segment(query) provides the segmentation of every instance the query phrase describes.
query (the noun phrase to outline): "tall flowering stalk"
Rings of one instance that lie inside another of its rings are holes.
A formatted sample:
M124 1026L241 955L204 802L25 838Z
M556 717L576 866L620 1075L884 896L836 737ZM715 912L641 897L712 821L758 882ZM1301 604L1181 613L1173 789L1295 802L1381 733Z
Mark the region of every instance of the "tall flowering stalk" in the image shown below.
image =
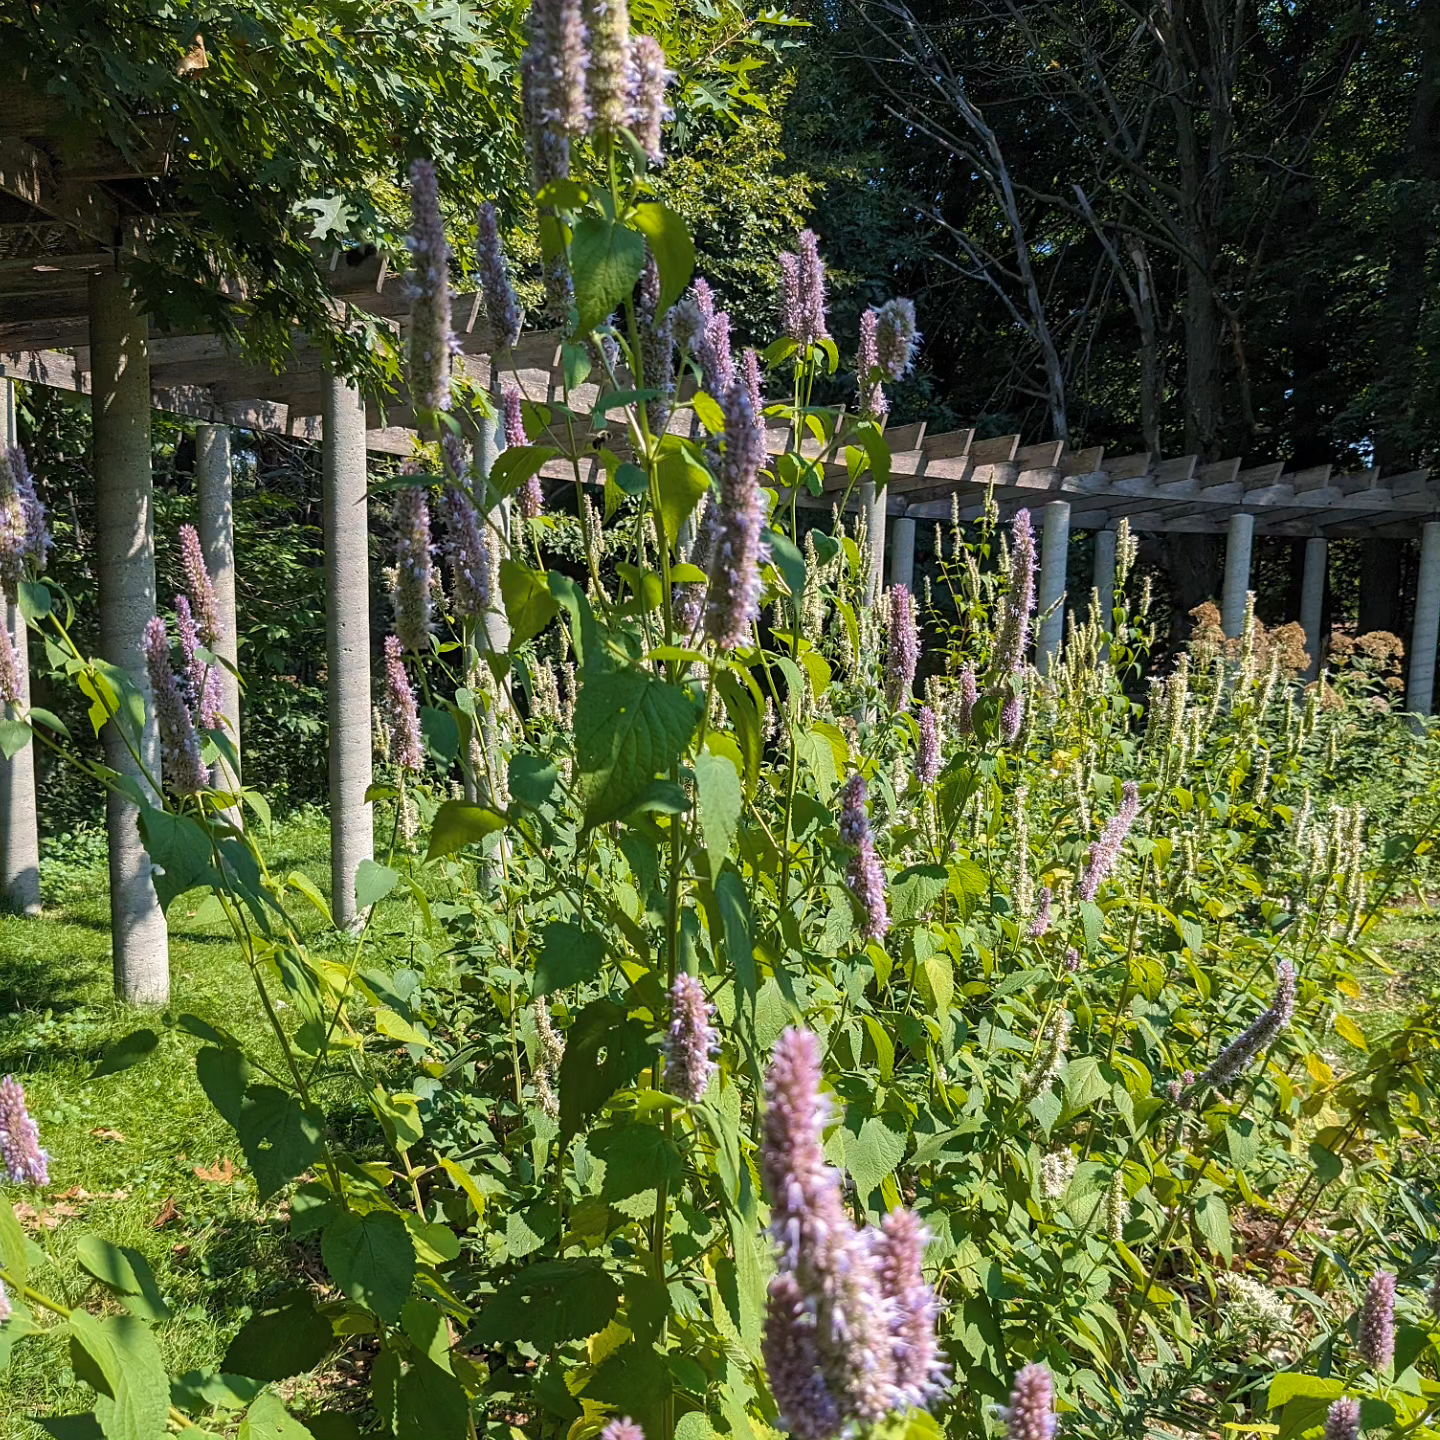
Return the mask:
M153 616L145 627L143 646L161 742L161 764L163 783L177 796L192 795L208 787L209 778L201 759L200 746L192 716L170 663L169 643L164 620Z
M885 377L891 381L899 381L910 371L921 338L917 328L915 305L910 299L893 298L880 307L876 317L876 336L877 362Z
M1116 813L1106 825L1100 836L1089 848L1086 865L1076 891L1083 901L1093 901L1101 883L1112 871L1119 855L1120 849L1139 812L1139 788L1135 781L1126 781L1122 788L1122 802Z
M386 716L390 725L393 760L398 769L417 775L424 764L416 695L406 673L401 642L395 635L389 635L384 641L384 687Z
M938 720L931 706L925 705L920 708L917 718L919 730L915 758L915 775L920 786L926 789L933 786L940 772L941 754Z
M674 75L666 66L663 48L653 36L641 35L631 40L627 95L628 125L642 151L653 164L664 160L663 125L673 115L667 101L667 89Z
M1000 734L1005 743L1013 743L1019 736L1024 716L1024 697L1014 691L1014 683L1024 677L1032 620L1036 604L1036 577L1037 555L1033 527L1029 511L1021 508L1012 519L1009 581L1003 603L996 644L995 665L1000 675L1007 678L1012 688L1001 708Z
M889 402L881 382L882 373L877 338L879 315L875 308L869 308L861 315L856 366L859 411L864 415L877 421L883 420L889 410Z
M918 663L920 642L914 597L905 584L896 584L889 592L885 686L885 698L892 711L905 711L909 708L914 679Z
M11 1183L41 1186L48 1184L48 1154L40 1147L38 1129L27 1108L24 1089L10 1074L0 1084L0 1157Z
M1370 1279L1358 1321L1357 1352L1370 1371L1379 1372L1389 1367L1393 1360L1395 1347L1395 1330L1394 1309L1397 1278L1391 1273L1382 1270L1374 1273Z
M825 267L820 255L818 238L813 231L806 229L798 236L798 249L801 323L806 343L816 343L830 338L827 326Z
M13 445L0 452L0 593L13 602L17 596L19 583L29 574L43 571L50 544L45 509L36 492L26 457L19 446Z
M956 709L956 727L958 734L971 735L974 728L973 711L978 699L976 676L973 664L967 662L961 672L958 684L958 697Z
M451 574L453 602L457 616L472 619L478 617L490 606L490 561L486 539L476 508L468 495L455 484L446 484L440 492L439 507L445 528L445 537L442 547Z
M217 595L204 556L199 534L194 526L186 524L179 527L178 538L186 591L202 643L213 651L219 645L221 632Z
M431 626L433 558L429 504L426 490L418 486L406 486L397 492L393 510L396 544L395 584L392 597L396 634L404 648L418 652L426 647Z
M643 1429L629 1417L625 1416L611 1421L601 1430L601 1440L645 1440Z
M842 809L837 828L841 842L855 850L847 866L847 884L861 907L863 913L861 937L868 943L882 940L890 927L883 870L875 846L866 807L867 788L863 777L856 773L850 777L842 793Z
M522 60L522 84L531 123L542 133L532 136L532 146L553 150L555 137L568 141L586 134L591 120L588 79L590 61L589 38L581 0L533 0L528 21L529 43Z
M494 205L487 200L480 206L477 217L477 234L476 251L477 269L485 310L499 345L512 348L519 339L523 318L499 231L498 220Z
M629 92L631 77L631 42L627 0L586 0L585 17L589 32L590 50L588 85L594 128L600 136L615 135L629 120Z
M703 985L695 977L682 973L677 975L671 990L671 1019L665 1046L664 1083L670 1093L690 1103L699 1103L716 1068L711 1057L719 1050L719 1040L713 1025L714 1008L707 1002Z
M1323 1440L1358 1440L1360 1429L1360 1405L1358 1400L1346 1396L1333 1401L1328 1409L1323 1427Z
M1047 932L1051 923L1052 892L1049 886L1042 886L1038 894L1035 912L1027 930L1027 938L1036 939L1042 938Z
M456 347L451 328L451 301L449 283L449 252L439 205L438 182L432 161L417 158L410 167L411 229L406 241L412 258L409 351L409 378L413 402L418 412L431 415L450 408L450 359Z
M761 537L765 515L758 478L765 459L763 435L743 381L733 379L724 397L725 424L723 453L720 460L718 496L710 511L709 567L705 619L706 636L722 650L732 650L747 643L759 611L760 569L766 557L766 547Z
M1293 1016L1296 996L1296 980L1294 968L1289 960L1282 960L1277 968L1276 991L1271 1005L1239 1036L1229 1044L1203 1073L1197 1084L1202 1088L1223 1089L1247 1068L1257 1055L1268 1049L1277 1036L1289 1025Z
M894 1383L894 1351L867 1240L851 1224L842 1199L839 1173L824 1162L823 1131L830 1110L821 1090L819 1042L812 1033L792 1027L778 1039L767 1075L762 1171L771 1206L770 1232L776 1250L777 1272L770 1284L763 1347L769 1381L786 1429L803 1440L830 1440L850 1418L872 1424L890 1408Z

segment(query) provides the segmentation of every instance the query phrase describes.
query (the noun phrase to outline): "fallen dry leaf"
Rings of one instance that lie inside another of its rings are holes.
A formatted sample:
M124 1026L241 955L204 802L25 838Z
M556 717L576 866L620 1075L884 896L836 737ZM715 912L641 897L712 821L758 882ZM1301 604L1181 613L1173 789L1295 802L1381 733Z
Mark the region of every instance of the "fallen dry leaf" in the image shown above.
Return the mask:
M125 1135L117 1130L104 1127L97 1127L90 1130L89 1134L95 1138L122 1144L128 1143Z
M14 1205L14 1212L17 1219L21 1224L33 1229L56 1229L67 1220L79 1214L78 1208L69 1204L59 1203L38 1210L24 1201Z
M227 1186L233 1183L235 1176L235 1167L228 1157L220 1156L211 1167L197 1166L193 1167L193 1173L200 1179L207 1182Z
M58 1194L56 1198L62 1201L74 1200L83 1203L98 1200L120 1201L128 1198L130 1191L123 1189L119 1189L109 1192L92 1193L79 1186L73 1186Z
M191 1246L186 1243L177 1244L172 1247L172 1255L177 1259L184 1259L191 1253Z
M172 1221L181 1218L181 1214L176 1205L173 1196L166 1198L159 1211L151 1223L153 1228L160 1229Z

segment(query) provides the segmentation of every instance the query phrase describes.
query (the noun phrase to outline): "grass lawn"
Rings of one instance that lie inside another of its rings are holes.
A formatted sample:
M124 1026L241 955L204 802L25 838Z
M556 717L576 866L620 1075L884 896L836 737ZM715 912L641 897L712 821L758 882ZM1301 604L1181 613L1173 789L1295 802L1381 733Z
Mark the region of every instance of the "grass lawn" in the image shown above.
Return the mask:
M24 1084L50 1160L50 1185L38 1193L4 1192L54 1262L41 1284L77 1303L107 1304L74 1259L75 1243L86 1230L140 1251L149 1259L173 1318L158 1330L171 1374L217 1365L231 1336L266 1296L305 1280L309 1254L290 1241L281 1199L258 1205L234 1136L196 1081L193 1057L199 1043L171 1023L184 1011L253 1039L268 1032L254 982L222 922L196 922L202 892L181 897L170 911L172 1003L162 1015L132 1011L113 1000L103 849L81 843L43 866L47 913L39 922L0 914L0 1074L13 1073ZM0 1377L0 1440L38 1440L45 1433L25 1417L84 1409L91 1392L75 1380L64 1343L32 1338L16 1348L11 1369ZM328 892L328 839L323 820L312 815L280 824L266 851L272 869L282 875L298 868ZM159 1046L146 1061L114 1074L90 1079L98 1059L111 1043L143 1025L159 1033ZM320 931L320 917L301 900L293 911ZM388 942L373 936L374 955L383 954Z

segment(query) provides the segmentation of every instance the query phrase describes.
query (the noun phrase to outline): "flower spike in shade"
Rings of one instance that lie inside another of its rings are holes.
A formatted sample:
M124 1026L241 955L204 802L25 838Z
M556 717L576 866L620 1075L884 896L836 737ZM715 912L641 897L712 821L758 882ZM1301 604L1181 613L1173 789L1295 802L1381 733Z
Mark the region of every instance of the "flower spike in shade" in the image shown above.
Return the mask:
M1293 964L1288 960L1282 960L1277 967L1277 981L1275 995L1271 1005L1224 1050L1199 1078L1198 1086L1223 1089L1248 1067L1256 1055L1267 1049L1282 1030L1288 1026L1293 1016L1296 994L1296 979Z
M408 484L396 493L392 515L396 541L395 587L392 598L395 618L395 633L405 649L418 652L426 647L431 624L433 555L429 506L426 489Z
M143 646L161 744L161 772L165 786L178 796L190 795L207 788L210 780L201 760L200 746L193 719L170 665L169 644L163 619L152 616L145 626Z
M11 1182L17 1184L48 1185L48 1155L39 1145L38 1128L27 1110L24 1088L10 1074L0 1084L0 1158Z
M486 313L492 325L497 343L512 348L518 341L522 325L522 315L499 232L497 215L493 204L487 200L478 210L476 254L478 275Z
M218 602L212 579L209 573L198 532L194 526L186 524L180 527L178 535L186 592L197 626L200 640L208 648L213 650L219 645L220 633Z
M1006 1423L1008 1440L1053 1440L1056 1428L1054 1408L1053 1381L1048 1370L1040 1365L1032 1364L1024 1367L1016 1374L1008 1406L1001 1411Z
M857 772L850 777L842 793L842 808L837 830L841 841L855 850L847 868L847 885L862 909L861 936L868 943L882 941L890 926L886 899L884 873L874 842L866 809L866 783Z
M889 402L881 382L882 373L877 340L878 312L871 308L862 313L860 324L856 368L859 410L862 414L877 421L883 420L889 410Z
M51 542L47 527L45 507L38 497L25 455L19 446L13 445L0 452L0 593L13 601L18 592L18 585L28 572L38 573L44 569Z
M876 340L879 366L887 379L897 381L903 378L912 367L920 339L916 324L915 304L909 299L894 298L881 305L877 315Z
M903 583L890 588L889 595L885 684L885 698L892 711L903 712L908 710L919 657L919 634L914 597Z
M1369 1369L1377 1373L1388 1368L1393 1361L1395 1346L1395 1325L1394 1314L1396 1278L1392 1273L1381 1270L1372 1275L1360 1313L1358 1325L1358 1354Z
M432 161L417 158L410 167L412 226L406 241L412 257L409 353L409 384L414 405L420 412L433 414L450 408L450 360L457 346L451 330L451 303L449 283L449 252L439 205L438 182Z
M475 507L467 494L456 485L445 484L439 498L439 509L445 525L444 552L451 572L453 601L456 616L475 619L488 608L490 599L490 567L486 539Z
M384 664L386 709L391 728L394 759L398 769L417 774L422 767L423 755L416 697L405 670L402 647L397 637L391 634L384 641Z
M715 1068L712 1057L719 1049L718 1040L713 1026L714 1008L707 1002L703 985L695 977L682 973L677 975L671 990L671 1020L665 1046L664 1083L668 1092L692 1104L702 1099Z

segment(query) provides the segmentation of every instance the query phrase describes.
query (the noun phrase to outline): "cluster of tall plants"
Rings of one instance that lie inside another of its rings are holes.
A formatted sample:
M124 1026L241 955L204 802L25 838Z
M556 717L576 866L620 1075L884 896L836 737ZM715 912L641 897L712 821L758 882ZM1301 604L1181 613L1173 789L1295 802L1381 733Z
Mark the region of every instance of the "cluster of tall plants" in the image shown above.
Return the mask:
M1440 1026L1434 996L1384 1033L1367 1035L1356 1017L1371 928L1435 828L1435 795L1389 858L1335 784L1336 726L1392 723L1331 685L1310 688L1250 622L1233 653L1186 655L1141 708L1125 694L1150 638L1125 535L1113 614L1072 605L1067 644L1042 681L1034 666L1035 540L1028 513L942 528L940 583L923 596L884 586L856 496L885 491L884 385L904 374L918 340L914 307L898 298L866 315L857 342L858 415L815 405L814 388L841 365L813 235L784 259L775 343L738 355L679 218L649 193L663 151L664 55L628 30L623 6L550 1L533 12L524 81L549 309L567 331L562 398L529 401L504 373L522 321L492 210L482 208L477 264L499 345L494 396L452 383L447 249L431 166L415 165L410 384L426 443L395 486L394 616L377 683L384 855L354 877L362 922L338 949L311 950L295 912L328 902L304 877L273 872L222 765L230 738L208 704L203 569L187 576L200 634L180 619L178 667L161 620L148 630L148 681L166 758L150 792L76 757L137 805L161 903L207 889L246 957L273 1032L264 1046L186 1014L200 1084L235 1131L260 1199L285 1195L295 1241L317 1244L327 1286L288 1291L239 1330L216 1370L167 1377L154 1329L167 1313L142 1256L88 1235L78 1253L95 1290L66 1285L0 1205L1 1342L59 1334L96 1398L92 1417L46 1417L50 1432L141 1440L171 1429L324 1439L350 1421L289 1413L278 1386L349 1346L366 1357L363 1429L408 1440L522 1433L654 1440L1007 1430L1018 1440L1162 1429L1425 1433L1438 1409L1434 1125ZM79 653L63 593L27 564L11 578L46 652L139 757L146 701L133 676ZM18 1085L0 1086L0 1151L14 1186L47 1183L47 1165ZM424 973L371 961L371 932L408 920L441 955ZM12 709L7 722L68 755L52 716Z

